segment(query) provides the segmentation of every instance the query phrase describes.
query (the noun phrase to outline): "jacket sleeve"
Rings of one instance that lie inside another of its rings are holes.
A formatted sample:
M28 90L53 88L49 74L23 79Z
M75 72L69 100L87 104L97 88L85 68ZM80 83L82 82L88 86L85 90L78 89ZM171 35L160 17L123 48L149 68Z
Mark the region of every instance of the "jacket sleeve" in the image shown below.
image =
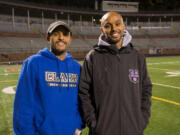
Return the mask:
M92 90L93 92L92 85L92 76L93 78L92 69L92 63L89 57L86 57L83 64L80 77L79 88L79 100L81 112L82 117L86 124L90 127L94 128L96 126L96 122L95 111L94 107L92 103Z
M33 110L34 102L34 92L36 84L35 75L35 70L34 70L32 65L31 64L30 65L28 60L26 60L23 65L19 77L18 83L17 85L15 98L14 103L13 118L13 122L14 134L17 135L38 135L38 133L36 133L34 123L33 125L34 113L34 108Z
M141 106L142 113L144 120L144 127L142 128L146 128L147 124L149 123L150 113L151 102L152 88L152 84L150 78L148 74L146 63L146 61L144 57L143 67L142 84L142 91Z

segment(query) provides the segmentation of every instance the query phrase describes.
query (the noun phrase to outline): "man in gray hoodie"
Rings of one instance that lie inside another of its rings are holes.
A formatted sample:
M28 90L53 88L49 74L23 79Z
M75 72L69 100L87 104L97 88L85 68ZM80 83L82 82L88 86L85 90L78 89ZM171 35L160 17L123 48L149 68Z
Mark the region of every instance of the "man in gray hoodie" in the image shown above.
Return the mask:
M149 122L151 101L152 85L147 71L146 62L144 55L140 53L135 49L131 43L132 36L129 33L125 28L122 16L116 12L108 12L102 17L101 22L101 33L98 44L88 53L84 61L80 76L79 91L80 108L82 109L82 116L84 120L87 124L90 129L89 134L92 135L143 135L143 132Z

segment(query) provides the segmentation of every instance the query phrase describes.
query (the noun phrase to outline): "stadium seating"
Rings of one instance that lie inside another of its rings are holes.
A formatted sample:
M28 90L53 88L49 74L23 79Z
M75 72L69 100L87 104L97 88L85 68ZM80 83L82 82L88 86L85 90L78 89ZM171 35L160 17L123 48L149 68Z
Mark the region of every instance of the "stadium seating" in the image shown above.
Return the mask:
M35 53L41 49L45 47L50 47L45 39L45 34L48 27L51 22L55 21L55 19L43 18L45 19L33 17L29 18L21 16L16 16L14 19L14 23L12 23L12 16L8 15L0 15L0 54L17 53ZM163 23L159 26L159 22L153 23L151 25L147 22L146 24L145 22L140 25L136 23L132 23L126 26L126 28L133 37L132 42L137 50L146 49L173 49L180 48L180 28L178 28L180 24L177 22L172 25L171 23ZM90 50L96 44L98 40L98 36L100 35L100 26L101 25L86 21L81 22L83 21L62 20L68 23L72 27L73 35L73 39L71 45L69 49L70 52L80 52L78 51L86 52ZM1 36L5 34L4 33L10 33L9 36L6 34L6 36Z

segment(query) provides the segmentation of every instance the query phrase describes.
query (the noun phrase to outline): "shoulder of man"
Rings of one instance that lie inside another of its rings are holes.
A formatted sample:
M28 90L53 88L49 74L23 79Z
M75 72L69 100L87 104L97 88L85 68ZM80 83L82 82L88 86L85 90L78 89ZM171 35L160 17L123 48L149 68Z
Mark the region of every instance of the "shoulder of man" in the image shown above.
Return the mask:
M85 58L87 60L91 59L94 55L95 55L96 51L94 48L90 50L87 54Z
M76 59L72 58L71 61L72 59L72 64L76 66L80 66L78 67L82 66L80 64Z
M139 51L141 50L137 50L132 43L129 43L129 45L132 49L134 52L135 54L136 52L136 54L139 58L144 59L145 57L145 55L144 54Z

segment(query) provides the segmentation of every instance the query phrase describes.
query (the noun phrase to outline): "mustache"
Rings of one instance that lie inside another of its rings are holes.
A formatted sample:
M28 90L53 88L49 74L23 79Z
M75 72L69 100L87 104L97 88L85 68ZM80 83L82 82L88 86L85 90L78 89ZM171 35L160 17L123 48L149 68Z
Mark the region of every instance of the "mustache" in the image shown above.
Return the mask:
M54 43L57 44L60 42L64 42L62 43L67 44L67 42L63 40L59 40Z
M124 34L124 31L111 31L110 33L111 35L115 33Z

